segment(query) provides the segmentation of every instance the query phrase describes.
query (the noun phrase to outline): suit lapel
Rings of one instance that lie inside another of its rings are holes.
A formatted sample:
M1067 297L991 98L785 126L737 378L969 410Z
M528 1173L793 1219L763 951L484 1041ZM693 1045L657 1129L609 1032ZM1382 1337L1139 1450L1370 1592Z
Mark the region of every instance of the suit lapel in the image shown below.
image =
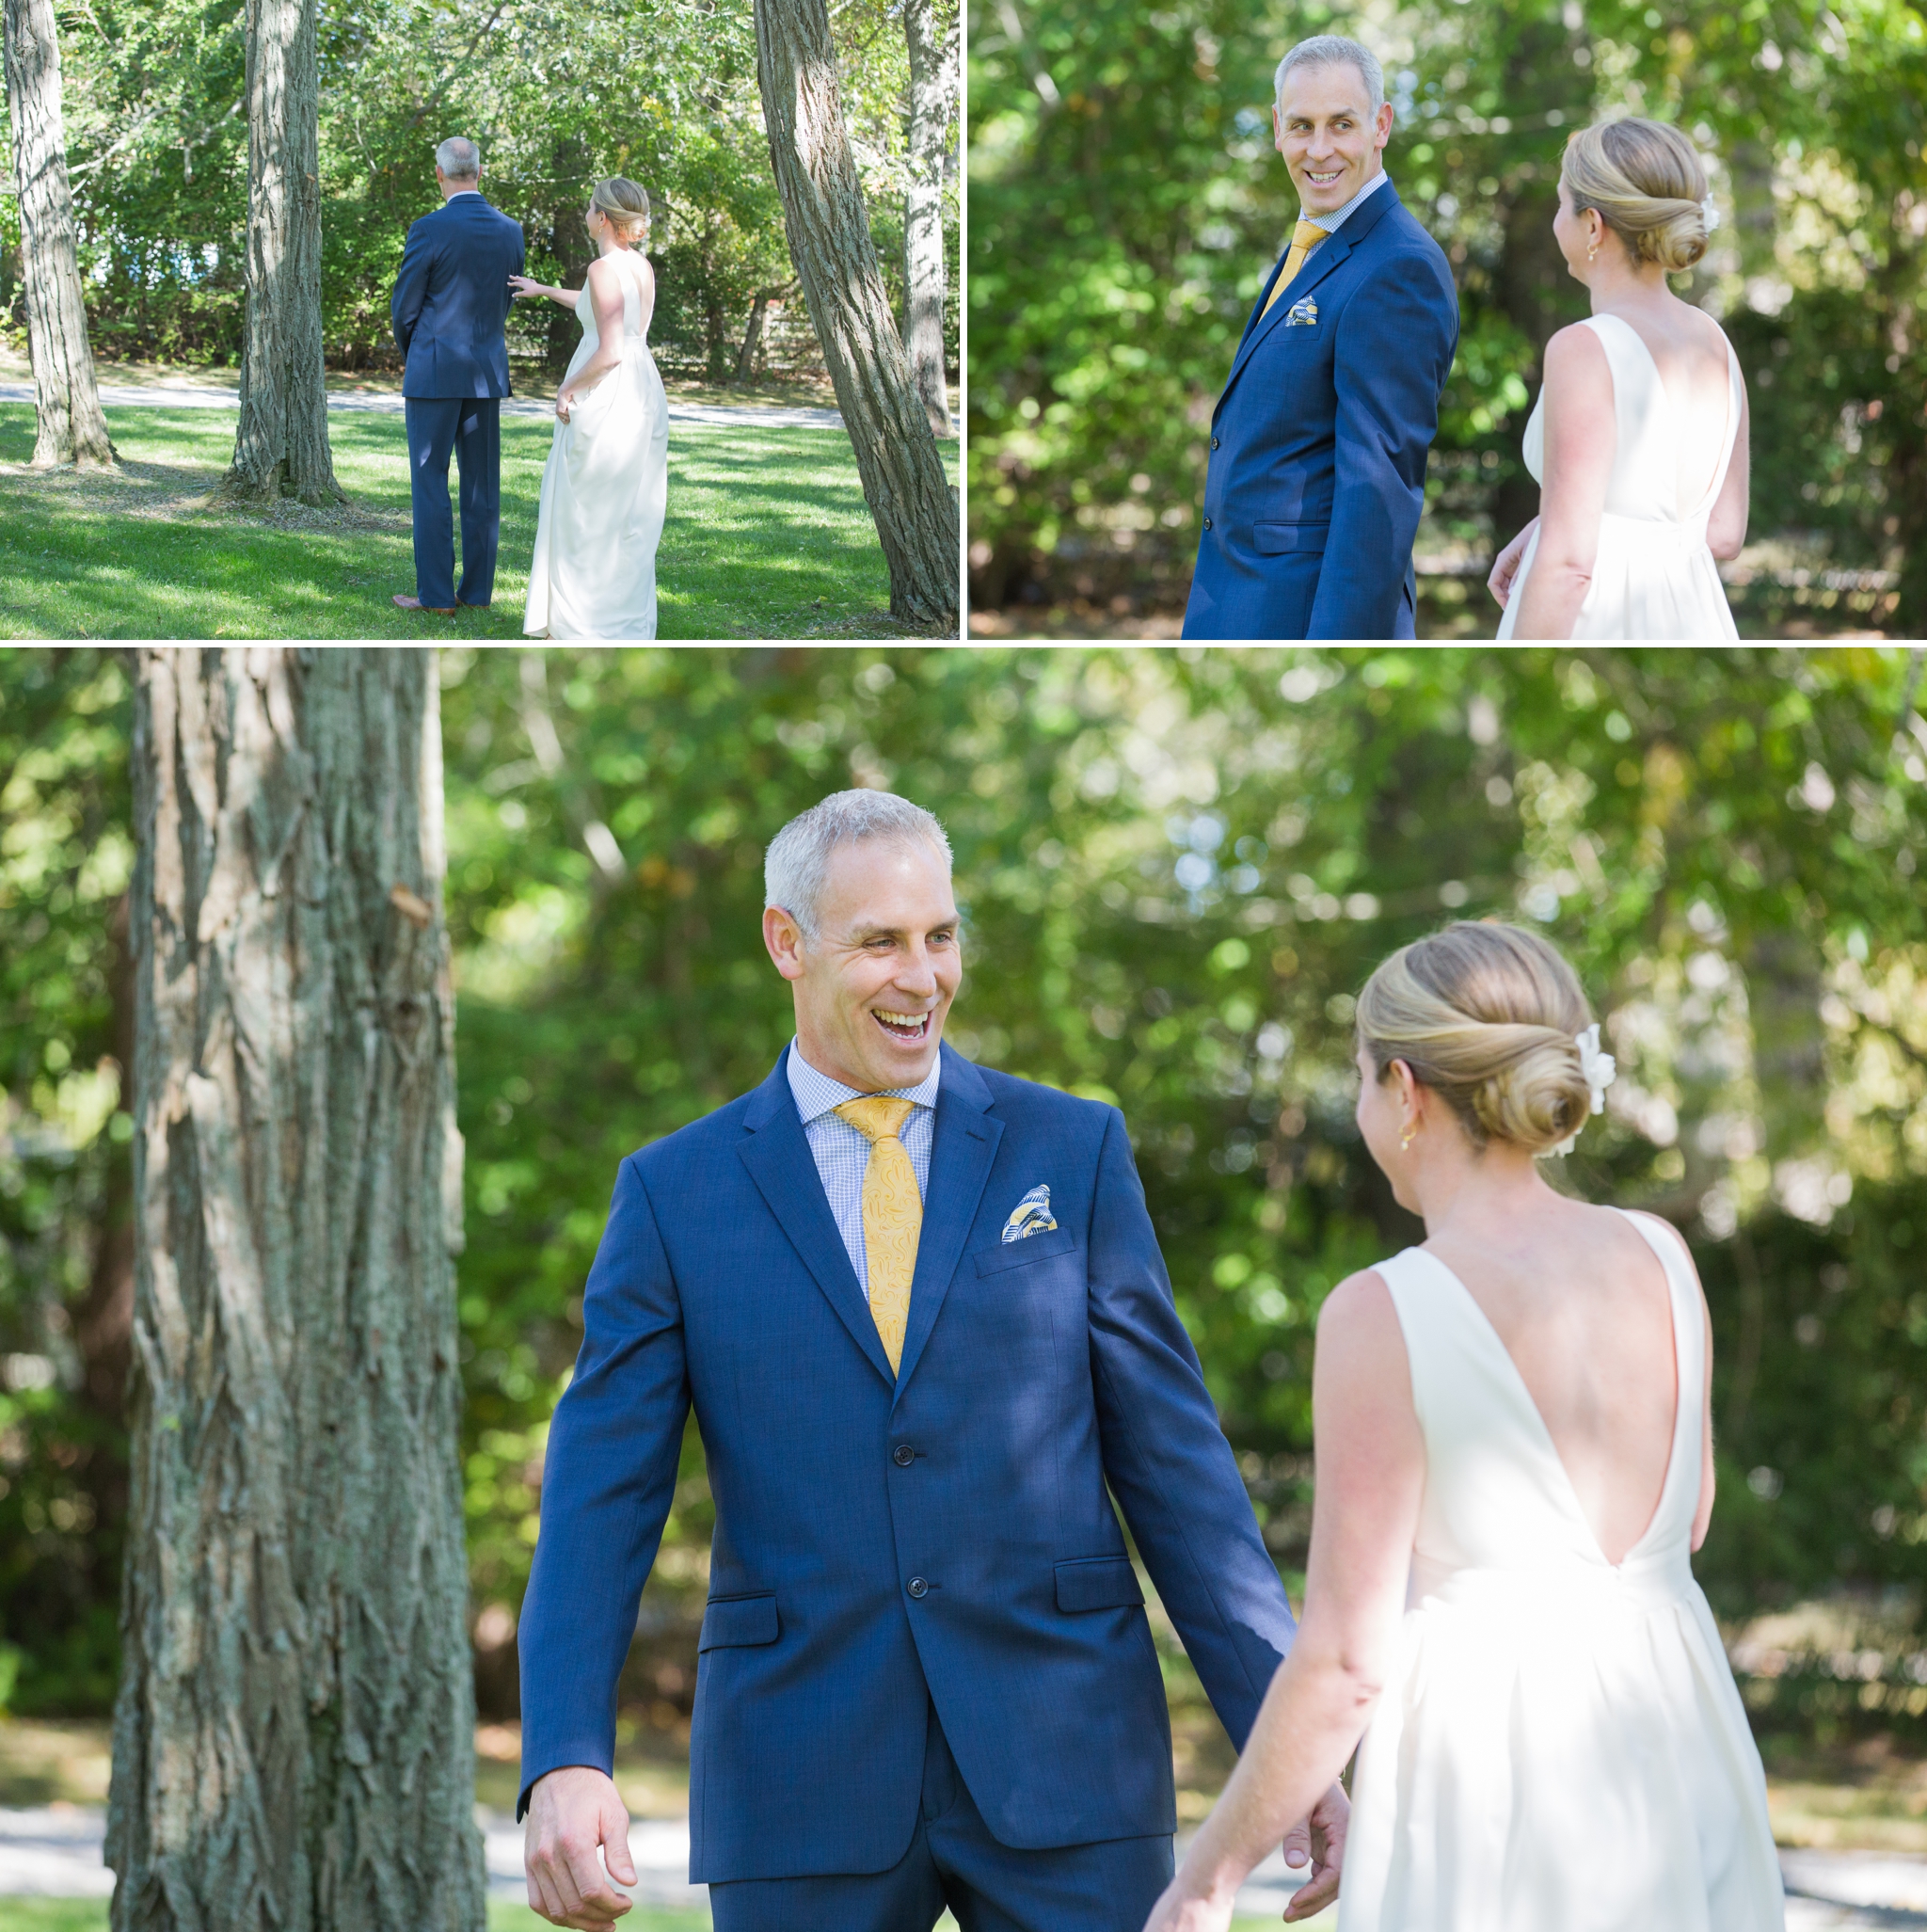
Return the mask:
M1005 1126L987 1111L991 1102L990 1090L973 1064L947 1046L942 1049L943 1063L926 1200L897 1390L900 1399L929 1339L961 1260Z
M1260 344L1283 323L1284 316L1339 267L1370 232L1397 197L1389 179L1321 246L1269 311L1248 329L1224 387L1226 394Z
M1352 222L1348 222L1325 242L1242 343L1226 385L1227 391L1259 347L1281 326L1293 308L1348 258L1353 247Z
M739 1151L754 1181L797 1253L831 1305L886 1383L894 1381L882 1342L835 1221L787 1079L787 1047L772 1075L757 1091L744 1118L745 1135ZM916 1326L915 1290L910 1325Z

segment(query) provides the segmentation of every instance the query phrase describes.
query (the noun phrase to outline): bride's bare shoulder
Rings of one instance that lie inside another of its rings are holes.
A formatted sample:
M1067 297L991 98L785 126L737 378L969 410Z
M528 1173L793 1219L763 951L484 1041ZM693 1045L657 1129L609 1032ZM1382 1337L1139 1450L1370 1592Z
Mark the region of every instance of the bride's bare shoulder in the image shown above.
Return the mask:
M1585 377L1595 374L1610 378L1610 367L1604 347L1597 331L1585 321L1570 324L1555 331L1547 342L1542 363L1549 385L1557 375Z
M1369 1340L1386 1333L1400 1333L1395 1308L1389 1286L1378 1268L1356 1271L1340 1281L1327 1296L1318 1313L1317 1333L1321 1349L1329 1339L1338 1341Z

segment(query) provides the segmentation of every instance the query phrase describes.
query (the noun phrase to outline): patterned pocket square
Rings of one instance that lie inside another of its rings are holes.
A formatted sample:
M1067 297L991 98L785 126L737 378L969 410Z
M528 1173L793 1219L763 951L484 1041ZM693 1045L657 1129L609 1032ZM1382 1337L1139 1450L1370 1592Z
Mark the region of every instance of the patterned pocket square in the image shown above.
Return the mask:
M1318 319L1318 310L1314 299L1307 297L1293 305L1285 316L1283 326L1287 327L1301 326L1316 326Z
M1055 1230L1058 1225L1051 1212L1049 1188L1041 1184L1027 1192L1010 1215L1001 1234L1001 1242L1009 1244L1040 1233Z

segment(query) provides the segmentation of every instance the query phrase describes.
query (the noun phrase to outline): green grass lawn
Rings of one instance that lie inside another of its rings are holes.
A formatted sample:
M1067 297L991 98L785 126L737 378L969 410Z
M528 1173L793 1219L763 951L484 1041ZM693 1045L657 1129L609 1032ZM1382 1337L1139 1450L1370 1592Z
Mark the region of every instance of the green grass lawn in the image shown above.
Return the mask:
M109 1921L107 1900L0 1899L0 1932L107 1932ZM710 1921L707 1912L637 1908L618 1922L624 1932L709 1932ZM546 1932L548 1924L526 1906L506 1900L492 1900L488 1911L488 1932ZM1277 1921L1242 1919L1234 1922L1233 1932L1276 1932ZM1310 1923L1314 1928L1327 1926L1334 1915L1327 1914ZM954 1929L954 1923L947 1915L940 1924Z
M316 511L290 502L260 515L205 508L201 502L231 458L235 417L230 409L109 407L106 416L125 473L97 476L28 472L35 413L28 404L0 404L0 636L63 638L385 638L471 642L518 639L542 471L553 426L543 419L504 418L502 433L502 532L493 606L446 618L401 613L390 599L414 588L404 419L336 412L328 424L338 479L352 501L346 511ZM672 424L668 515L657 566L661 638L902 637L906 630L889 615L887 573L847 437L840 429ZM957 443L944 446L953 478Z
M106 1899L0 1898L0 1932L107 1932L110 1912ZM709 1932L710 1921L707 1912L637 1908L619 1921L625 1932ZM548 1924L525 1905L506 1900L491 1900L488 1911L489 1932L546 1932Z

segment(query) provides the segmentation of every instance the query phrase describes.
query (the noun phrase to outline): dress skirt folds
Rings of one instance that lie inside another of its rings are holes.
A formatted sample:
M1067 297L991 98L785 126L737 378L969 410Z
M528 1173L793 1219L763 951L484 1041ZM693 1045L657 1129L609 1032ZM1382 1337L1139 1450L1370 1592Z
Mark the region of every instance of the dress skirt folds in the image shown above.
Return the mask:
M537 532L523 627L525 634L584 639L654 639L658 633L655 560L665 517L668 436L667 397L642 327L638 263L628 250L611 255L625 279L624 336L619 362L576 402L567 422L557 421L541 487ZM596 352L598 341L592 300L586 284L576 305L585 331L564 381L571 380Z

